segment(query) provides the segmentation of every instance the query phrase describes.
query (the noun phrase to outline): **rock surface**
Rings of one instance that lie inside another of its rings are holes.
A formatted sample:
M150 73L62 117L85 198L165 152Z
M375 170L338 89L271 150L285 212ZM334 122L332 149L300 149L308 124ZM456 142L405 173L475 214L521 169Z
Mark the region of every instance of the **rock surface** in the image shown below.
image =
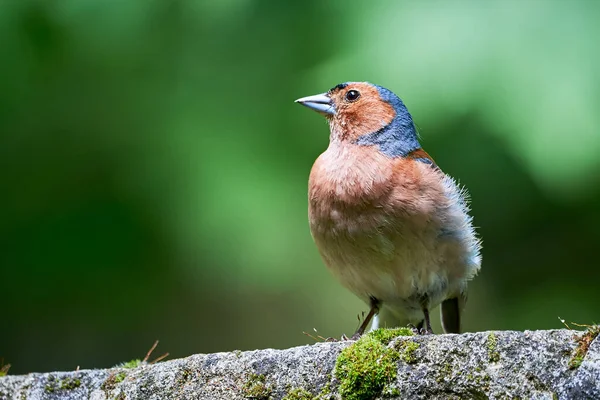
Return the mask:
M357 399L380 397L408 399L600 399L600 339L591 338L589 348L577 365L573 365L573 355L581 342L576 339L585 333L566 330L516 332L506 331L471 333L456 335L402 336L392 339L385 347L395 352L396 376L388 380L378 393L346 394L346 398ZM66 372L38 373L0 378L0 399L91 399L96 400L119 399L339 399L341 383L334 372L336 361L342 350L355 345L352 341L323 343L282 350L264 350L195 355L188 357L130 369L120 368ZM401 352L406 348L412 349L409 358Z

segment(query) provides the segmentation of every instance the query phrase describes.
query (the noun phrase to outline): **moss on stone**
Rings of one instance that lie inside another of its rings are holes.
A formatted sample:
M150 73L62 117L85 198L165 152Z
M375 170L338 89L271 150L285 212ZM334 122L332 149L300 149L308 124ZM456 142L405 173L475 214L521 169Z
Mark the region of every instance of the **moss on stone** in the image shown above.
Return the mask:
M385 397L399 397L401 394L400 390L398 388L394 387L386 386L382 392L382 396Z
M81 386L81 380L76 377L70 377L68 376L63 378L57 379L54 375L49 375L46 383L44 386L44 391L47 393L52 393L59 390L73 390Z
M413 364L417 362L417 359L415 355L416 351L420 347L419 343L415 342L411 340L405 340L407 341L400 342L397 347L400 354L401 359L408 364Z
M0 361L0 377L6 376L11 366L11 364L4 364L4 360L2 358Z
M176 381L178 385L182 386L186 384L191 380L193 376L193 371L186 367L183 367L180 371L180 373Z
M453 368L450 362L445 362L443 366L440 370L440 374L436 379L437 382L440 383L444 382L447 378L451 379L453 375Z
M134 359L127 362L125 362L117 366L117 367L129 369L133 369L138 367L144 364L144 363L142 360L138 359Z
M490 362L498 362L500 359L500 355L498 351L497 350L497 338L494 332L490 332L488 336L487 341L487 346L488 358Z
M281 399L284 400L314 400L314 396L309 392L306 390L302 388L296 388L291 390Z
M21 390L19 394L19 400L27 400L27 393L31 387L30 383L26 385L22 386Z
M352 345L342 350L336 361L335 370L335 375L340 382L339 391L343 399L356 400L371 399L382 393L385 387L394 381L397 373L396 366L396 361L400 358L400 354L394 349L388 347L378 339L382 337L381 333L365 335ZM384 334L384 340L390 338Z
M63 390L72 390L77 388L81 386L81 382L80 379L76 378L67 377L61 380L59 388Z
M265 375L259 374L251 374L243 389L244 395L247 398L257 400L265 400L269 398L272 391L271 387L266 384L266 379Z
M125 379L127 375L126 373L121 371L122 372L114 373L114 372L110 374L108 378L102 383L101 388L103 390L106 392L110 392L111 391L115 388L117 384L121 382Z
M323 386L321 390L318 395L314 397L314 400L327 400L331 399L332 395L331 390L331 374L327 374L327 383Z
M414 334L411 329L404 327L402 328L392 328L394 329L380 328L375 330L368 333L368 335L376 339L385 344L387 344L393 339L399 336L413 336Z
M44 391L47 393L52 393L57 389L57 385L55 376L51 375L49 375L47 379L47 381L44 387Z
M573 352L569 361L568 365L570 369L575 369L579 367L583 361L589 349L589 347L593 341L600 333L600 326L597 325L587 326L587 330L580 335L576 335L574 338L576 341L577 345Z

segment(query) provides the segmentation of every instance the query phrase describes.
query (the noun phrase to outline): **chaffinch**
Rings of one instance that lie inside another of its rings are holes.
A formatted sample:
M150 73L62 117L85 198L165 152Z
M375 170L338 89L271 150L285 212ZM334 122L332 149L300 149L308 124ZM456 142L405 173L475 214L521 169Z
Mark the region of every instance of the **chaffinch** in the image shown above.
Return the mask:
M330 144L314 163L309 177L309 220L311 233L325 264L345 287L370 305L370 310L354 337L363 333L372 319L371 330L379 327L383 320L392 321L395 326L411 324L422 333L432 333L429 310L441 304L441 319L444 332L455 333L460 332L460 316L467 297L467 282L477 274L481 266L480 243L474 230L467 202L467 193L449 176L444 173L421 147L412 118L403 102L391 90L366 82L348 82L337 85L325 93L298 99L297 102L326 116L330 129Z

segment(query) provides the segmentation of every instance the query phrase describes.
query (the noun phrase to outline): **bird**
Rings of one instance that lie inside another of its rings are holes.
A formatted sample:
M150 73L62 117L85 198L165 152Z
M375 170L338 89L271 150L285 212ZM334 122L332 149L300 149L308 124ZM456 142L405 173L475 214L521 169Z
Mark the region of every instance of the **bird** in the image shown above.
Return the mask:
M442 327L445 333L461 333L461 317L467 298L467 283L476 276L481 267L481 241L474 228L467 191L451 177L443 172L433 159L420 145L419 136L411 115L402 100L389 89L367 82L346 82L335 86L327 92L297 99L296 102L323 115L329 124L329 145L313 164L309 177L308 194L308 212L311 235L324 263L341 284L369 305L369 311L352 338L361 337L370 324L373 331L389 321L392 326L409 326L421 334L432 334L430 310L440 305Z

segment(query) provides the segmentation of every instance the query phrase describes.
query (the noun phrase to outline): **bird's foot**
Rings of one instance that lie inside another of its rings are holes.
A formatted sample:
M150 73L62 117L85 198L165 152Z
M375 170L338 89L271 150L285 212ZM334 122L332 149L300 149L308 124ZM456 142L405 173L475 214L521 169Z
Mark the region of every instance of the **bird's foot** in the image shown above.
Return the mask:
M428 335L433 334L433 332L431 328L428 329L424 327L420 326L416 326L412 324L408 324L407 327L411 330L414 335Z
M325 342L337 342L350 341L350 340L354 341L359 339L361 335L355 333L354 335L349 338L347 335L343 334L342 335L340 339L335 338L333 337L329 337L325 339Z
M419 329L418 327L413 324L408 324L407 327L411 330L414 335L420 335L422 330L423 329Z

